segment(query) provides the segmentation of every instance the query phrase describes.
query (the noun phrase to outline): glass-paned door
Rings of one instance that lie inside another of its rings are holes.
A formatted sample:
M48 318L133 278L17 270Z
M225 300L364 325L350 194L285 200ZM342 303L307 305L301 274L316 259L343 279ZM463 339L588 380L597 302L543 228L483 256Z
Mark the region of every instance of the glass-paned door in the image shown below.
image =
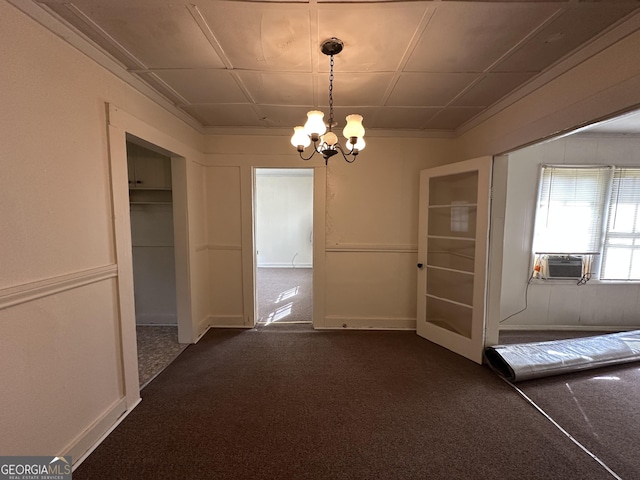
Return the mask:
M419 219L417 334L476 362L481 364L484 345L487 257L490 189L491 157L481 158L421 171Z

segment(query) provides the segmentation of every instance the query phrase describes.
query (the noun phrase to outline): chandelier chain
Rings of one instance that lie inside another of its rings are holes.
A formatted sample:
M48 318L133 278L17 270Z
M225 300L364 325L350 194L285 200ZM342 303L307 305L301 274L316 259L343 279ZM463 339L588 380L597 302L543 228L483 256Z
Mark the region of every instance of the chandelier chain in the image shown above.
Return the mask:
M329 131L331 131L334 122L333 113L333 81L334 75L333 71L334 63L334 55L330 55L330 65L329 88L329 104L330 108L329 123Z

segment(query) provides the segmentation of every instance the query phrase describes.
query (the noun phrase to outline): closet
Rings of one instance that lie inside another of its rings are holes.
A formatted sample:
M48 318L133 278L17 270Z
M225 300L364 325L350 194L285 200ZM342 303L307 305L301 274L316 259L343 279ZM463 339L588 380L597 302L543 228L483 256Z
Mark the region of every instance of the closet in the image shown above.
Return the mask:
M136 325L177 325L173 213L171 182L171 158L131 142L127 142L127 156L129 179L129 190L136 318Z

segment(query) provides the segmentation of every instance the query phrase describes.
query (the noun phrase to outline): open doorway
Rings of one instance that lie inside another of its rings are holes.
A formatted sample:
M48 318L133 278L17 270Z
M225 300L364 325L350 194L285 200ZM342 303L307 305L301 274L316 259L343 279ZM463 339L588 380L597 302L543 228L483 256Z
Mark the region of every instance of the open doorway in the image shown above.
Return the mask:
M313 325L313 212L314 169L310 168L283 169L279 168L256 168L254 179L254 226L255 256L254 263L256 267L255 282L256 328L286 326L301 329L311 329Z
M638 114L632 114L584 128L577 132L509 153L504 236L500 315L500 343L519 343L586 336L637 329L640 325L638 310L640 269L634 261L634 255L640 258L640 241L636 241L640 227L640 216L622 214L640 211L640 195L636 186L640 180L640 157L637 153L640 143ZM562 222L554 221L556 212L563 213ZM593 232L591 242L585 231Z
M141 389L152 380L182 352L187 345L178 343L178 327L175 260L171 160L169 156L136 143L131 137L127 142L127 157L134 293L139 382Z

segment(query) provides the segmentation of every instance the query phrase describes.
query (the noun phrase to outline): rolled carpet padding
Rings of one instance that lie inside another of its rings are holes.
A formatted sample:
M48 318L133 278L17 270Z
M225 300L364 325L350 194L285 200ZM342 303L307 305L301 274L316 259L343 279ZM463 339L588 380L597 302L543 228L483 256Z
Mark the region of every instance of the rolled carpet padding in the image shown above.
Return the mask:
M640 330L579 338L487 347L484 352L485 359L488 364L495 372L509 380L514 382L630 362L640 361Z

